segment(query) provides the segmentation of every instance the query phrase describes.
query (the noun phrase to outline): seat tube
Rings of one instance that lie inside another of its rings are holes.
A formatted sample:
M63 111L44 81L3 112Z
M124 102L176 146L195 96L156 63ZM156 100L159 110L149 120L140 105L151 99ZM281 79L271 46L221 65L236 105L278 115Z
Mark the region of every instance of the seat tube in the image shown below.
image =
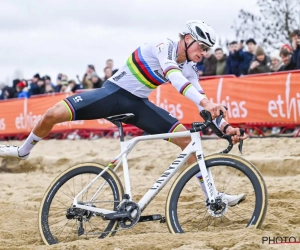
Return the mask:
M122 162L124 175L125 189L125 194L128 194L130 198L128 199L132 200L131 191L131 186L129 173L127 157L127 153L126 153L122 155ZM121 151L125 150L127 146L125 141L124 140L124 134L123 127L121 122L117 121L115 124L118 128L120 137Z
M118 129L121 143L122 142L124 142L124 133L122 123L119 121L117 121L113 123L118 127Z
M125 189L125 194L128 194L130 198L128 199L132 200L131 189L130 177L129 172L127 157L127 153L126 153L122 155L122 162L124 175ZM122 151L125 150L126 146L126 143L121 141L121 149Z

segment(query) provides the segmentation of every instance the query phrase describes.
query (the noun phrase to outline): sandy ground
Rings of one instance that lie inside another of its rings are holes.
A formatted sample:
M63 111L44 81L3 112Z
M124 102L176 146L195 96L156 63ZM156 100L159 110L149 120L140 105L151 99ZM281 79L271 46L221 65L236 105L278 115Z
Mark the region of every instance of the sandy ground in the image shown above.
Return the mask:
M118 232L116 236L101 240L97 239L81 240L49 246L44 246L38 228L38 210L43 194L52 181L60 172L77 163L84 162L94 162L107 163L119 153L119 144L117 140L109 139L102 139L91 141L74 141L68 140L60 141L56 140L42 141L34 148L30 157L27 161L6 160L0 159L0 181L1 185L0 200L0 249L113 249L118 250L123 249L216 249L299 249L300 245L276 245L262 244L262 237L287 236L297 236L298 241L300 236L300 217L299 213L300 183L299 179L300 169L300 138L270 138L266 139L249 139L245 141L243 157L255 164L264 176L269 196L269 208L262 229L258 230L252 229L226 230L215 232L203 232L174 235L170 234L166 225L155 222L141 223L126 232ZM177 147L164 141L140 142L131 153L129 159L130 169L134 198L140 198L181 151ZM165 198L168 191L168 185L152 202L146 210L149 213L164 213ZM203 144L206 155L220 151L227 143L220 140L204 140ZM239 155L237 147L231 153ZM139 181L142 175L144 181ZM18 145L22 142L14 142Z

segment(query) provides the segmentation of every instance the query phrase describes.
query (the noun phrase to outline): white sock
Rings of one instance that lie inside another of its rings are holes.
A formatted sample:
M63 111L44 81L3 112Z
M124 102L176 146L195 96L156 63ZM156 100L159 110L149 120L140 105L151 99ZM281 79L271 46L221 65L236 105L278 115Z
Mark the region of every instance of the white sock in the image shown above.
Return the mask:
M208 197L205 186L201 172L198 172L195 176L198 180L204 193L206 197L207 200Z
M32 131L25 141L21 147L20 145L19 151L19 155L22 156L28 155L33 147L41 140L43 139L37 136L36 136Z

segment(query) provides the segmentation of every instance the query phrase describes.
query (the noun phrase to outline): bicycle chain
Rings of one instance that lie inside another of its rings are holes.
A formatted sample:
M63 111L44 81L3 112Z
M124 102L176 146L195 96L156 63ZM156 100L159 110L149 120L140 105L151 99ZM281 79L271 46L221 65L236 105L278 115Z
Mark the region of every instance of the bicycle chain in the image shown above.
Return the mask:
M111 237L115 235L117 232L127 230L130 228L124 228L118 229L119 227L118 223L115 230L107 231L99 232L87 233L84 235L96 235L107 234L112 233L111 236Z
M110 234L111 232L111 237L112 237L118 232L126 230L131 229L131 227L118 229L120 227L118 222L114 230L109 231L97 232L86 233L85 235L95 235ZM120 201L94 201L90 202L84 202L88 204L99 203L109 203L107 202L113 203L117 202L120 203Z

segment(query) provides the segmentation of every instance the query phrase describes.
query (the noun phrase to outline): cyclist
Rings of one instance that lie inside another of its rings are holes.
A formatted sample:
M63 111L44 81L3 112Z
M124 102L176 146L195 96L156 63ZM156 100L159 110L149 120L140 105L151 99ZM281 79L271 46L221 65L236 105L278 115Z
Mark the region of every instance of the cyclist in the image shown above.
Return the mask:
M31 150L42 138L46 137L55 124L67 121L78 120L87 120L103 118L124 113L134 113L134 117L128 119L126 123L134 125L150 134L186 131L185 127L165 110L155 105L148 100L149 94L162 83L171 82L178 92L194 102L200 110L204 109L210 112L214 120L222 110L226 118L226 111L222 104L213 103L208 100L198 81L195 65L216 42L216 34L212 27L199 20L193 20L186 23L185 29L179 35L181 40L175 41L168 39L151 43L146 43L134 51L129 57L125 65L106 81L100 89L76 94L61 101L48 109L25 141L20 147L4 145L0 145L0 157L15 157L24 160L28 158ZM235 143L247 136L241 136L238 128L233 128L223 119L220 124L216 124L224 133L232 135ZM172 142L183 149L187 146L191 138L172 138ZM245 195L228 195L229 199L233 200L234 205L242 199ZM193 156L189 159L189 163L195 162L197 157ZM200 182L203 189L203 184L199 175Z

